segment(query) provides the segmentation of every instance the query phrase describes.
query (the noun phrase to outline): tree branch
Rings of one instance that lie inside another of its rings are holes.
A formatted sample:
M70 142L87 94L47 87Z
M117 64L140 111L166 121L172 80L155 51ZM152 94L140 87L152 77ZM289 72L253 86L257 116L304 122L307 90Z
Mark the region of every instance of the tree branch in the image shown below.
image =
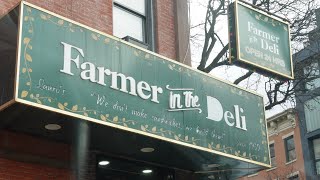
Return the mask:
M237 84L236 85L238 84L249 77L253 74L253 71L248 71L246 74L240 77L233 82L233 84Z
M214 59L210 65L206 68L205 67L204 72L208 72L207 73L209 72L216 67L217 67L217 64L224 54L228 52L227 51L229 48L229 44L228 44L223 47L223 48Z

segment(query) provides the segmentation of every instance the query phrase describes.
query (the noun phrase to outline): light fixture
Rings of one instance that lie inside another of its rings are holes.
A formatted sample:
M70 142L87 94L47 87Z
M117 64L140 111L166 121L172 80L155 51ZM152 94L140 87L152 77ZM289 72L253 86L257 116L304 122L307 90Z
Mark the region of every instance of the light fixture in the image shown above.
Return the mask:
M215 179L215 176L214 175L210 175L209 177L208 175L208 179Z
M146 169L142 171L144 174L148 174L152 173L152 170L150 169Z
M101 161L100 160L99 165L104 166L108 165L110 162L108 161L102 160L104 161Z
M210 168L216 168L221 166L221 164L208 164L207 167Z
M153 152L155 149L151 147L146 147L139 150L142 152L147 153Z
M48 124L44 126L46 127L45 128L48 130L56 131L57 130L61 129L61 126L57 124Z

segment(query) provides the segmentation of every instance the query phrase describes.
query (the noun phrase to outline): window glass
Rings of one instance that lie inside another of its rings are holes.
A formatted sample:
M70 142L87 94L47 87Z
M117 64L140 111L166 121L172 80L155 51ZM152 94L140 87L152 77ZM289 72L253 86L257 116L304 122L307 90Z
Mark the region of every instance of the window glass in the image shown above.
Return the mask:
M122 38L126 36L130 36L138 40L143 42L144 41L144 37L143 32L144 32L143 27L143 19L116 6L114 6L113 13L113 34L118 37Z
M304 106L305 116L306 123L307 127L307 132L311 132L320 128L320 123L319 119L320 115L320 96L319 96L305 102Z
M291 150L289 150L288 153L288 162L292 161L296 159L296 156L295 149Z
M287 179L292 180L299 180L299 176L297 175L290 177Z
M319 159L320 161L320 138L318 139L313 140L314 151L315 155L315 159Z
M320 138L318 139L313 140L314 153L315 157L316 166L317 174L320 174Z
M291 150L295 148L294 143L294 139L293 138L289 138L288 140L287 138L287 147L290 151Z
M154 52L154 29L153 0L113 0L113 35L120 38L129 37L124 40L144 48L148 49Z
M293 136L291 136L285 139L286 158L287 162L288 162L292 161L296 159L296 154L295 149L294 140Z
M270 146L270 151L271 165L273 167L277 166L276 165L275 153L274 144L270 144L269 148Z
M320 173L320 161L316 161L316 169L318 176Z
M140 14L145 15L145 0L114 0L114 2L115 2L130 9L135 11L139 13Z
M320 87L320 80L319 76L320 74L319 67L318 63L311 63L311 64L303 68L304 72L304 73L308 79L308 80L305 85L305 88L309 90L312 90L316 88Z

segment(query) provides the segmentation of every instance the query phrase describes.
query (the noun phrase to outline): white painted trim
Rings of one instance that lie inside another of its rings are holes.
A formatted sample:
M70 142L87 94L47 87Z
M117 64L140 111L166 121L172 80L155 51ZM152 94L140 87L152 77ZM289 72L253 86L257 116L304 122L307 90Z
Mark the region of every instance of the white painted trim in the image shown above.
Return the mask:
M291 173L286 176L286 178L288 178L298 175L298 177L300 173L298 172L300 171L296 171L296 172Z
M288 125L285 127L281 129L279 129L278 133L279 133L288 129L293 128L294 127L290 124L291 125Z
M258 175L260 173L253 173L255 174L251 174L247 176L248 178L253 177Z
M297 159L295 159L291 161L286 163L286 165L288 165L297 161Z
M266 172L267 172L277 169L277 167L273 167L271 168L266 170Z
M291 132L283 136L282 135L282 139L285 139L290 136L294 135L294 131Z

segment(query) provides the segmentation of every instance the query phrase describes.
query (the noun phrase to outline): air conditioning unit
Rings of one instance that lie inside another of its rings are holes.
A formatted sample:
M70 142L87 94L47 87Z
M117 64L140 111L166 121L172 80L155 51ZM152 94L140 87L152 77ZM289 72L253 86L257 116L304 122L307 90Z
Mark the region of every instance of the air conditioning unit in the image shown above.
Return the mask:
M147 49L149 48L148 44L147 44L136 39L130 36L125 36L127 37L121 38L126 41L142 48Z

